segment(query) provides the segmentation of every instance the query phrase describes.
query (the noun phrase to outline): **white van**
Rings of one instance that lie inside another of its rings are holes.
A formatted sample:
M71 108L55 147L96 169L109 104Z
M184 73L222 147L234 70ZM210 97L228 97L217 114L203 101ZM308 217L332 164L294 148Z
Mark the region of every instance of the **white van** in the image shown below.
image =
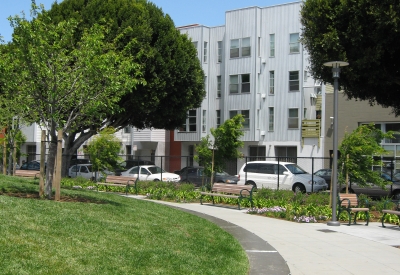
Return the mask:
M295 163L272 161L252 161L244 164L241 168L238 175L239 177L238 185L253 185L258 188L283 189L293 190L295 192L317 192L327 190L328 185L323 178L310 174L305 171Z

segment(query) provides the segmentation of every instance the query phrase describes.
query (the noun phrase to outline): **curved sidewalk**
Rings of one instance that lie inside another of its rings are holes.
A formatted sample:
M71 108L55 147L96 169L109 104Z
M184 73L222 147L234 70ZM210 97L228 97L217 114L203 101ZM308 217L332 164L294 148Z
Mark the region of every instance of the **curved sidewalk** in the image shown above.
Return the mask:
M270 274L311 275L315 274L334 275L361 274L365 275L374 274L400 274L400 248L400 230L398 226L388 225L385 229L378 223L371 222L368 227L362 223L355 225L328 226L323 223L298 223L254 215L246 214L246 210L208 205L201 205L197 203L173 203L161 201L152 201L183 209L204 217L214 222L233 235L239 240L249 256L251 268L251 274ZM140 196L128 196L135 198L140 198ZM265 273L265 269L270 271Z

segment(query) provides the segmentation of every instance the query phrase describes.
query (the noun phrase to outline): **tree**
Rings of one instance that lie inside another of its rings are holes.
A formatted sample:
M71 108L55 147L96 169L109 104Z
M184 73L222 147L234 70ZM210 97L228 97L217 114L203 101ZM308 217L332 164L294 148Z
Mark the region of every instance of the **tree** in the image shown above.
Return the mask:
M232 118L227 120L216 129L211 128L211 134L213 138L212 140L209 134L201 139L200 144L195 146L196 154L195 159L200 165L204 166L204 170L206 175L211 177L214 171L220 172L224 169L226 161L240 158L242 155L238 148L242 148L244 144L240 139L244 134L242 128L243 128L242 124L244 120L243 116L239 114Z
M94 171L102 171L107 170L111 171L121 159L120 159L119 155L121 148L120 144L121 142L115 135L115 130L111 126L100 131L99 135L93 138L93 140L89 141L86 151L89 155Z
M397 44L400 39L400 2L391 0L356 0L308 0L303 3L301 11L301 22L303 26L301 40L310 55L310 70L313 76L326 82L332 83L332 73L330 69L323 66L324 62L339 60L349 62L349 66L344 68L340 78L340 85L349 99L367 100L371 105L378 104L384 107L391 107L397 117L400 113L400 100L398 96L400 89L400 50Z
M119 43L119 36L109 43L104 40L104 36L107 31L107 26L95 24L89 29L84 30L80 40L71 47L74 42L73 37L77 24L76 20L64 21L54 25L42 5L41 15L30 22L23 17L16 16L9 19L16 30L13 35L13 41L1 55L4 59L0 62L5 63L9 62L13 67L4 71L2 77L2 89L4 97L24 98L23 102L18 102L31 112L31 118L35 119L42 127L46 128L49 138L49 156L47 160L46 179L46 196L51 197L52 183L57 145L57 132L60 128L66 133L79 129L82 121L95 127L101 127L99 121L105 118L104 113L117 112L121 109L118 104L123 95L132 91L135 85L144 81L140 76L140 65L132 61L130 48L134 42L126 44L124 48L117 51L115 45ZM37 14L38 8L33 2L32 7L33 15Z
M104 19L109 23L111 29L105 38L110 42L116 37L121 37L118 45L121 50L129 43L135 42L131 48L132 61L141 65L143 76L146 82L136 85L132 92L124 95L119 101L120 112L108 112L95 124L81 124L79 128L64 134L64 147L63 170L66 171L69 159L86 140L97 133L97 130L109 126L114 127L117 131L127 126L134 126L139 129L152 128L173 130L182 125L186 119L188 110L199 107L205 95L204 84L204 74L197 56L197 52L187 35L182 35L175 27L173 22L169 16L164 14L161 9L150 2L143 0L65 0L60 3L54 3L49 11L54 23L73 18L79 22L78 29L74 34L75 41L80 41L83 30Z
M386 151L380 144L383 139L388 138L393 138L393 132L384 133L374 125L370 124L371 125L362 125L349 134L347 133L344 138L339 147L340 156L338 162L339 182L344 183L346 182L346 174L349 174L352 182L357 182L358 185L363 186L371 182L383 187L387 184L380 176L380 173L372 169L374 165L382 166L381 161L373 157L383 155Z

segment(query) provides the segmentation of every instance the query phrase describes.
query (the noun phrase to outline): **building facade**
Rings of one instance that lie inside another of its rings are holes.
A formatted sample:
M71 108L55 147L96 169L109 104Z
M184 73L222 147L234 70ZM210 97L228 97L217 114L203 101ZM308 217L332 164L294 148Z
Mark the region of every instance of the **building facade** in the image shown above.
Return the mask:
M225 26L210 27L195 25L179 27L180 32L188 35L196 48L205 74L205 87L207 95L199 109L189 111L186 124L174 132L174 140L181 142L181 155L192 155L194 146L203 137L210 133L210 128L216 128L226 120L238 114L245 116L243 141L245 145L241 152L248 157L273 157L277 156L298 157L323 157L324 144L321 140L321 131L320 118L324 116L323 103L324 86L313 79L307 71L308 55L299 41L301 31L300 16L301 2L297 2L262 8L258 7L251 7L225 12ZM318 165L322 167L322 161Z

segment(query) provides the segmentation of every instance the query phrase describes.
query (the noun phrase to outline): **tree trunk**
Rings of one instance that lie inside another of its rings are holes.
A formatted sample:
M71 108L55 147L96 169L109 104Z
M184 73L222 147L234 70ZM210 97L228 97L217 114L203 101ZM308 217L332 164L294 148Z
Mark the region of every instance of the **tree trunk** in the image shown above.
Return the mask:
M52 198L52 187L54 172L55 160L57 148L57 138L53 131L52 132L50 136L49 153L47 160L46 171L45 192L45 194L49 200Z
M64 134L64 148L62 158L62 177L66 177L68 174L68 169L69 169L72 157L84 142L97 133L95 132L97 131L90 131L83 133L79 133L79 137L75 139L78 133Z

